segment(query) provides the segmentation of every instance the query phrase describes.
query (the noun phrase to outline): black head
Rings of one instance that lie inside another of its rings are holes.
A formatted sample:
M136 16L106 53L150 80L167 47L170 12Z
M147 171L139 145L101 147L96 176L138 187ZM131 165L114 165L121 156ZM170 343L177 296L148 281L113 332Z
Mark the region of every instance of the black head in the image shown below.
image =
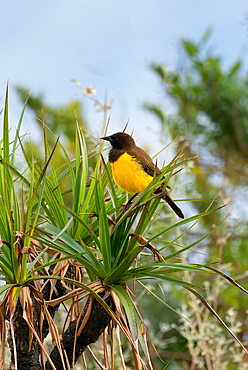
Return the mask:
M135 141L134 140L131 136L127 134L122 132L118 132L110 136L105 137L101 137L101 139L108 141L109 141L113 148L120 149L126 148L131 146L135 145Z

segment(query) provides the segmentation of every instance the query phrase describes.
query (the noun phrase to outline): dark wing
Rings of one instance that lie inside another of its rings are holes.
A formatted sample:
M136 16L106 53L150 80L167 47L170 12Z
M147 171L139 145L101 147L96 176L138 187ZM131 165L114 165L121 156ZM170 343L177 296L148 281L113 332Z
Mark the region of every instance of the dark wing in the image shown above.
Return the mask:
M136 146L135 148L131 148L127 150L128 154L129 154L137 159L137 160L142 166L145 172L152 177L154 176L154 172L155 172L157 177L161 172L158 167L154 164L150 156L142 149Z
M144 151L140 148L136 146L135 149L131 148L127 150L128 154L136 158L143 168L146 173L153 177L155 172L157 177L161 172L158 167L154 164L150 156ZM180 218L184 218L184 216L181 210L175 203L171 198L167 192L168 191L164 191L162 197ZM155 194L159 194L163 190L161 185L160 187L155 190ZM166 187L170 188L169 186Z

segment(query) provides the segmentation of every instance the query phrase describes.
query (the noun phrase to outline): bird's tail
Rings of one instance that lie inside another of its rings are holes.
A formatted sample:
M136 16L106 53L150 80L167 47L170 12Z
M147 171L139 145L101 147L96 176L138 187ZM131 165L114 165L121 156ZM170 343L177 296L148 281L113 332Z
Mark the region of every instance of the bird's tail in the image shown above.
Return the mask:
M183 219L184 219L184 216L182 211L181 210L175 203L166 191L166 192L163 196L162 198L165 200L172 209L178 216L179 217Z

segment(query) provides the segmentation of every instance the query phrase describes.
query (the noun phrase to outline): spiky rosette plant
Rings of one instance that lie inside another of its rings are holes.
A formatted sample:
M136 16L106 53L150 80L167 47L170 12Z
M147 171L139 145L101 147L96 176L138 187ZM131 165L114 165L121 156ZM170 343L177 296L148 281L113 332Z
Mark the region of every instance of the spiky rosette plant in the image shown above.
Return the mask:
M221 320L196 289L202 289L191 282L181 278L181 271L198 271L226 276L215 269L205 266L178 263L172 258L197 244L200 240L173 252L165 252L203 217L217 210L209 208L203 213L166 226L158 233L154 233L153 227L164 205L154 191L159 185L166 187L169 180L182 166L184 162L180 155L176 156L138 197L127 211L123 212L126 195L113 184L110 167L102 158L103 143L100 149L88 153L82 130L76 122L75 146L74 160L69 156L59 139L55 139L54 147L50 150L46 136L47 130L44 123L44 167L28 156L19 133L23 115L23 110L13 145L9 140L8 115L8 94L7 90L4 116L2 150L0 161L0 225L1 243L0 266L1 280L7 282L0 287L1 300L0 307L1 357L0 367L5 368L4 347L7 320L10 324L7 332L12 364L16 369L73 369L79 357L84 354L86 347L95 342L103 333L104 353L104 365L88 346L89 350L99 367L114 368L118 357L125 370L125 362L122 350L123 336L129 341L133 356L133 362L136 369L153 368L149 353L144 322L132 294L130 282L138 284L164 305L169 306L146 287L146 280L164 281L187 289L194 294ZM67 317L61 334L53 321L59 306L66 303ZM65 159L64 167L57 169L53 166L53 157L61 149ZM22 151L24 172L20 171L14 160L17 147ZM54 347L50 354L43 342L50 331ZM88 170L88 157L97 155L96 165L93 174ZM172 238L157 249L154 244L161 235L168 235ZM61 184L69 179L71 184L67 191L62 191ZM171 236L174 230L178 230L176 238ZM69 192L72 202L66 200ZM237 285L232 279L228 278L230 282ZM107 339L107 326L110 340ZM145 253L144 247L151 251Z

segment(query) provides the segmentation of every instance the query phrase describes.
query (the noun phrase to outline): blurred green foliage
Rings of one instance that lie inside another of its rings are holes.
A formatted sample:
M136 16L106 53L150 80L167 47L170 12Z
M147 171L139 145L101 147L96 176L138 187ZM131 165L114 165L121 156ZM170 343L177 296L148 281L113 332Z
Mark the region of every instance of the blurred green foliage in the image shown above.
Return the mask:
M212 236L197 250L205 253L205 263L212 263L218 261L223 269L247 289L247 275L248 223L247 213L243 211L248 208L246 196L248 187L248 75L243 73L241 61L237 61L234 65L228 68L224 68L222 60L214 55L208 45L211 30L207 30L198 43L183 39L180 43L181 49L181 63L178 70L170 70L165 64L152 64L151 68L156 73L164 89L166 106L171 105L173 113L169 113L163 105L145 104L145 108L157 116L161 123L164 133L174 138L179 135L176 142L179 148L184 144L186 157L198 155L193 161L193 165L186 168L180 179L179 187L183 186L187 198L197 198L199 194L202 200L213 199L220 183L222 188L220 195L223 202L233 195L234 199L242 192L244 196L241 210L237 208L234 202L230 204L240 216L229 219ZM246 339L247 331L245 320L247 316L247 296L229 286L219 296L216 292L216 304L223 318L229 306L237 310L239 319L243 321L239 336L242 340ZM202 221L199 233L205 232L226 215L222 212L211 216ZM199 211L203 211L207 206L206 201L197 201L192 204ZM202 277L194 275L193 279L201 281ZM178 299L182 300L182 295L180 291ZM215 284L213 279L211 286Z
M221 59L214 56L205 48L210 34L208 30L200 42L196 43L182 39L181 44L184 55L185 72L170 71L164 64L153 64L152 68L160 78L167 96L171 97L177 108L177 114L168 120L164 120L164 113L159 106L147 105L148 109L155 113L164 122L168 122L172 136L181 135L185 140L192 140L188 147L194 146L196 140L206 149L210 151L219 161L221 169L233 185L238 185L243 175L248 183L248 169L247 165L248 151L248 77L241 74L242 65L240 60L227 70L224 69ZM205 158L204 164L209 167L213 166L212 160Z
M54 136L53 134L61 136L66 148L73 153L74 151L74 145L76 122L76 120L83 129L88 149L91 150L96 144L95 140L88 129L85 118L84 118L82 102L78 99L72 100L63 105L56 106L52 106L46 103L43 95L41 94L35 95L31 93L27 102L27 106L35 115L37 124L42 128L43 123L54 133L47 137L49 143L54 141ZM29 89L28 89L18 85L15 88L22 102L25 102L29 93ZM94 167L96 162L95 159L90 158L90 166Z
M41 128L40 143L30 145L27 139L25 142L25 148L28 154L32 153L35 160L42 165L44 165L43 147L43 124L49 129L46 132L48 144L52 146L56 140L55 135L61 137L61 140L71 159L74 158L76 122L78 122L79 126L82 128L87 145L88 150L91 151L91 156L89 156L89 168L92 174L96 164L96 158L94 155L94 149L98 143L93 137L87 127L83 112L83 106L81 100L72 100L63 105L53 106L46 103L43 94L34 95L32 92L29 97L30 90L24 87L17 85L15 88L23 104L29 95L26 106L35 114L36 120L35 124ZM63 152L59 151L53 158L53 161L60 174L65 170L66 162ZM72 204L72 200L70 189L70 182L68 178L68 181L64 180L61 184L62 190L68 194L66 196L68 204Z
M86 123L83 116L83 111L81 102L78 100L74 100L69 102L65 105L61 106L56 106L54 107L45 103L44 95L40 94L35 96L31 94L28 100L27 105L35 114L37 118L37 123L42 126L42 122L44 121L46 125L53 133L57 134L61 134L66 137L69 143L73 143L75 136L75 114L77 117L78 123L86 129ZM22 102L24 102L29 94L29 89L17 85L16 90Z

